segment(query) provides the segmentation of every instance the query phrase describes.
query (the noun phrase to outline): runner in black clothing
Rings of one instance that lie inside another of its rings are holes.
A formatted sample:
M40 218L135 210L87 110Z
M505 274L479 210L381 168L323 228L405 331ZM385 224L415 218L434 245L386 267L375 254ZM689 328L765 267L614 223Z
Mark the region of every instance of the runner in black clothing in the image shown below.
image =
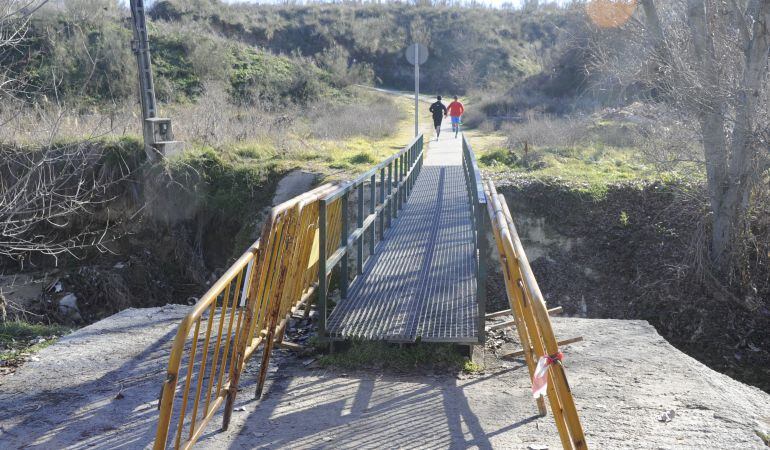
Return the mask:
M437 95L437 101L430 106L429 111L432 113L434 125L436 132L436 139L438 140L440 133L441 125L443 117L446 117L447 112L447 108L441 101L442 97Z

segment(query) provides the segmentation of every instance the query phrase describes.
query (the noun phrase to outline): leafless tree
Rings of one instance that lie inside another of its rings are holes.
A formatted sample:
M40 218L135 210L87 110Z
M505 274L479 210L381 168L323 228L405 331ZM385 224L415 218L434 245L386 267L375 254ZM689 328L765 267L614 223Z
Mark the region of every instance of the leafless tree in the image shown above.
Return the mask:
M34 254L57 256L65 253L75 254L86 248L106 249L112 219L104 206L114 195L113 188L130 174L132 166L120 159L119 151L108 155L115 161L105 164L107 157L104 147L87 141L65 145L54 145L50 139L43 143L21 146L8 142L0 142L0 256L21 261ZM4 108L30 108L17 101L26 88L24 79L14 67L2 64L5 58L25 43L30 16L46 4L46 0L0 0L0 101ZM52 126L51 137L55 136L56 126Z
M0 148L0 256L22 261L30 255L39 254L57 257L63 254L78 256L84 249L109 250L105 245L113 239L112 227L117 221L106 206L117 196L116 187L131 174L131 164L121 160L118 152L107 156L102 146L89 143L79 143L56 148L48 148L35 151L10 147ZM107 158L115 160L105 165Z
M17 93L23 86L23 80L19 79L14 66L6 63L11 52L24 42L26 35L29 17L36 11L46 4L48 0L0 0L0 99Z
M746 227L745 215L752 203L753 194L768 166L767 138L768 122L768 54L770 50L770 0L640 0L637 14L620 29L599 33L596 55L598 68L621 85L645 88L655 99L671 103L683 114L697 121L704 152L709 199L712 212L711 259L723 272L729 267L736 240Z

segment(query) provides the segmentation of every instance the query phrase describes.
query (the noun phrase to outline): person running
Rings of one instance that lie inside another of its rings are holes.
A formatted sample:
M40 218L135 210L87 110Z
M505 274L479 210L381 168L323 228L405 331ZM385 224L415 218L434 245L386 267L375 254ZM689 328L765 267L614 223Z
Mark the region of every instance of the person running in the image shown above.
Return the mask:
M454 95L454 101L449 104L447 108L448 114L451 119L452 129L455 134L456 139L460 130L461 118L464 112L464 107L462 103L458 101L458 97Z
M439 95L436 102L430 105L429 111L432 113L434 126L436 131L436 140L438 140L440 135L442 121L443 117L446 117L447 112L447 108L442 102L442 97Z

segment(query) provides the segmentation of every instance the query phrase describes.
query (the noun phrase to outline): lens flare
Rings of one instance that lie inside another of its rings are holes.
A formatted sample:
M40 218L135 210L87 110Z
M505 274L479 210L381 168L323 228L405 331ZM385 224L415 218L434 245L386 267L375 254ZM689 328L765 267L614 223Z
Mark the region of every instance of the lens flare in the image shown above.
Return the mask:
M637 5L637 0L592 0L587 3L586 9L587 14L593 23L601 28L615 28L620 26L627 22L634 12Z

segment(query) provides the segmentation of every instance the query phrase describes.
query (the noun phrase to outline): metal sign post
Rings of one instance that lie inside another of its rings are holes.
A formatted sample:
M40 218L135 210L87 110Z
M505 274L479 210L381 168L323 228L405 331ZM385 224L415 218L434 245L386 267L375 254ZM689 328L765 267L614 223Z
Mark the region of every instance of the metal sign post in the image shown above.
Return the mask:
M415 43L408 47L405 53L406 58L409 63L414 65L415 81L415 105L414 112L415 116L414 120L415 130L415 137L419 135L419 66L427 61L428 55L428 49L423 44Z
M415 108L414 106L415 116L414 122L415 128L415 133L414 131L415 138L419 133L419 113L418 115L419 107L419 64L414 64L415 78ZM417 54L417 58L419 58L419 45L416 49Z

